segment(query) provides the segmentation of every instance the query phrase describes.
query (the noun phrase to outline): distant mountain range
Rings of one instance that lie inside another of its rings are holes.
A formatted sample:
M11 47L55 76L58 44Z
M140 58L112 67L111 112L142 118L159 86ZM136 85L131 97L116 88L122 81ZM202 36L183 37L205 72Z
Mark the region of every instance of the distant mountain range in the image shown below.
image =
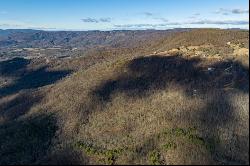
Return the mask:
M37 47L74 47L81 48L104 47L132 47L142 42L146 42L150 40L156 39L173 32L187 31L189 29L176 29L160 31L161 30L146 30L142 31L138 30L134 31L125 30L107 31L47 31L27 29L8 29L6 30L0 30L0 48L7 47L15 47L19 48L28 47L32 48Z

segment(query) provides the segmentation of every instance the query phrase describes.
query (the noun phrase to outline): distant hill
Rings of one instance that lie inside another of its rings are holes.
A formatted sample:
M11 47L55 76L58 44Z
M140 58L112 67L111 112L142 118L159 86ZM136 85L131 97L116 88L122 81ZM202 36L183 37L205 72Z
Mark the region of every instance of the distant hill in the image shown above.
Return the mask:
M154 30L140 31L118 31L120 30L114 31L50 31L28 30L0 30L0 47L20 47L18 48L27 47L52 47L56 46L67 47L90 48L97 47L103 47L107 46L114 47L132 47L140 43L149 42L152 40L159 38L168 34L169 33L183 31L187 31L187 29L173 29L175 30L158 31Z

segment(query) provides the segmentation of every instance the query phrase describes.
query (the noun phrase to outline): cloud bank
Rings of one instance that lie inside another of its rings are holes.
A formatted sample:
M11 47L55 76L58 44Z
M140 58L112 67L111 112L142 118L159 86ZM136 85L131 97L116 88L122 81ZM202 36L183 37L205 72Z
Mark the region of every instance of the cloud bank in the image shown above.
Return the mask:
M224 20L220 21L216 20L199 20L197 21L178 22L170 22L159 24L130 24L114 25L115 28L121 28L125 29L128 28L159 28L171 26L184 25L247 25L249 24L249 20Z

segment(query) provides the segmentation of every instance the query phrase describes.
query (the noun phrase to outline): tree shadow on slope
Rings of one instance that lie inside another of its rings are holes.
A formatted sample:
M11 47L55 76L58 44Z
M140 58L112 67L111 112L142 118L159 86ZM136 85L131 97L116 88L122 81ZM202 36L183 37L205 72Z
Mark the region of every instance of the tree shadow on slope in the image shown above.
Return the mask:
M8 77L15 75L16 78L13 84L8 85L1 88L0 91L0 97L7 96L5 95L13 94L21 90L26 89L31 89L40 87L52 84L58 80L66 76L72 72L72 71L68 70L56 71L50 71L48 70L48 66L44 66L36 70L32 71L26 69L27 65L29 64L30 60L26 60L21 58L17 58L17 59L1 62L0 67L2 75ZM17 66L13 68L12 69L13 66Z
M22 119L16 120L6 123L0 125L0 164L3 165L8 164L6 165L13 164L30 164L34 163L38 161L45 156L47 152L50 147L52 138L55 136L56 128L56 120L53 115L49 115L41 114L43 115L38 115L30 117L26 117Z
M209 65L199 65L202 63L200 59L196 58L190 59L186 59L180 56L151 56L147 57L140 57L133 60L125 66L128 72L125 72L114 79L108 80L102 84L93 91L93 95L103 102L108 102L112 100L112 95L119 93L125 93L131 97L142 97L146 95L150 95L154 90L164 90L170 85L175 85L184 89L186 96L192 98L197 97L204 98L208 101L203 109L196 112L197 115L188 115L187 117L192 117L194 123L198 124L203 136L209 141L213 140L219 136L218 129L229 128L236 124L236 115L234 106L231 103L231 96L234 92L245 93L249 94L249 69L234 61L219 62ZM230 164L245 164L249 162L249 158L244 158L248 153L248 146L249 138L236 135L228 137L230 146L226 146L222 143L217 144L212 141L211 145L213 145L210 151L213 158L217 163ZM228 93L228 89L234 89ZM180 120L186 120L184 116Z
M89 160L88 159L82 152L83 151L76 150L71 147L71 148L68 147L63 149L54 151L53 154L49 154L45 159L39 162L39 164L44 165L44 164L47 165L88 165Z
M213 92L207 95L208 100L204 107L199 110L197 110L198 114L196 117L194 115L193 121L199 121L199 128L202 130L201 134L209 144L209 150L214 160L218 164L228 164L232 165L239 164L249 164L249 133L245 132L249 129L241 129L247 127L247 125L242 126L240 121L242 121L238 117L240 113L233 103L233 99L234 93L220 91L218 92Z
M26 67L30 62L31 61L26 59L20 58L13 58L13 59L5 61L0 62L0 74L3 76L14 76L21 73L20 72L20 71L25 69Z
M16 58L11 60L0 62L0 70L1 76L6 77L15 78L13 83L0 88L0 97L1 101L0 106L0 164L33 164L38 162L46 156L51 144L52 139L55 135L57 129L55 116L46 114L33 115L27 115L27 113L34 105L42 100L43 94L38 91L34 91L31 89L41 87L47 85L49 85L71 73L71 71L50 71L48 67L38 63L38 66L34 66L33 71L27 67L32 61L20 58ZM20 91L25 90L27 91Z
M2 99L4 100L0 105L0 117L3 122L10 121L18 118L21 116L26 114L30 109L33 106L41 101L43 97L44 96L39 93L37 93L33 94L32 92L29 92L25 93L20 93L16 96L14 98L8 99Z
M230 62L221 62L207 67L203 67L198 64L202 61L198 58L188 59L183 58L180 56L153 56L149 57L141 57L133 60L127 65L128 73L124 73L117 78L112 80L109 80L100 85L93 93L93 94L98 96L101 100L107 101L110 100L112 94L122 92L124 92L133 97L146 95L151 90L161 90L167 88L169 83L173 83L182 87L186 90L187 94L192 94L192 90L200 91L198 92L202 93L206 93L212 89L220 89L229 84L233 86L230 86L239 90L245 93L248 93L249 87L248 83L249 81L249 71L244 67L238 63L229 61Z

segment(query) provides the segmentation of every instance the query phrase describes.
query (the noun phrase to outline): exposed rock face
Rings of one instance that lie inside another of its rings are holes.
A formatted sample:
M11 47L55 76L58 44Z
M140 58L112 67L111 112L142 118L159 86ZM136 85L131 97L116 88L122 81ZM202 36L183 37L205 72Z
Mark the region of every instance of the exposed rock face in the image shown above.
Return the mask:
M234 50L233 55L238 56L249 56L249 49L243 47L244 43L232 44L234 43L229 42L226 44Z
M182 52L187 52L188 50L188 48L186 46L182 46L178 49Z
M211 51L213 46L203 45L199 45L201 46L183 46L176 48L171 49L167 51L157 52L152 53L155 55L166 55L164 56L178 54L185 56L191 57L195 56L208 57L208 56L215 57L213 56L217 57L221 57L220 56L219 54L213 55L213 53L209 53L210 49Z
M167 51L163 51L159 52L158 51L153 53L155 55L162 55L166 56L170 55L179 54L184 56L193 57L195 56L205 58L210 58L223 59L223 57L220 53L218 49L212 45L201 45L197 46L183 46L176 48L171 49ZM249 56L249 49L243 47L244 43L234 44L231 42L227 42L227 44L231 49L232 47L233 51L231 54L231 55L236 56Z
M201 47L199 46L190 46L186 48L189 50L190 50L194 51L199 49Z
M249 49L245 48L238 48L240 49L235 49L233 54L237 56L249 56Z

